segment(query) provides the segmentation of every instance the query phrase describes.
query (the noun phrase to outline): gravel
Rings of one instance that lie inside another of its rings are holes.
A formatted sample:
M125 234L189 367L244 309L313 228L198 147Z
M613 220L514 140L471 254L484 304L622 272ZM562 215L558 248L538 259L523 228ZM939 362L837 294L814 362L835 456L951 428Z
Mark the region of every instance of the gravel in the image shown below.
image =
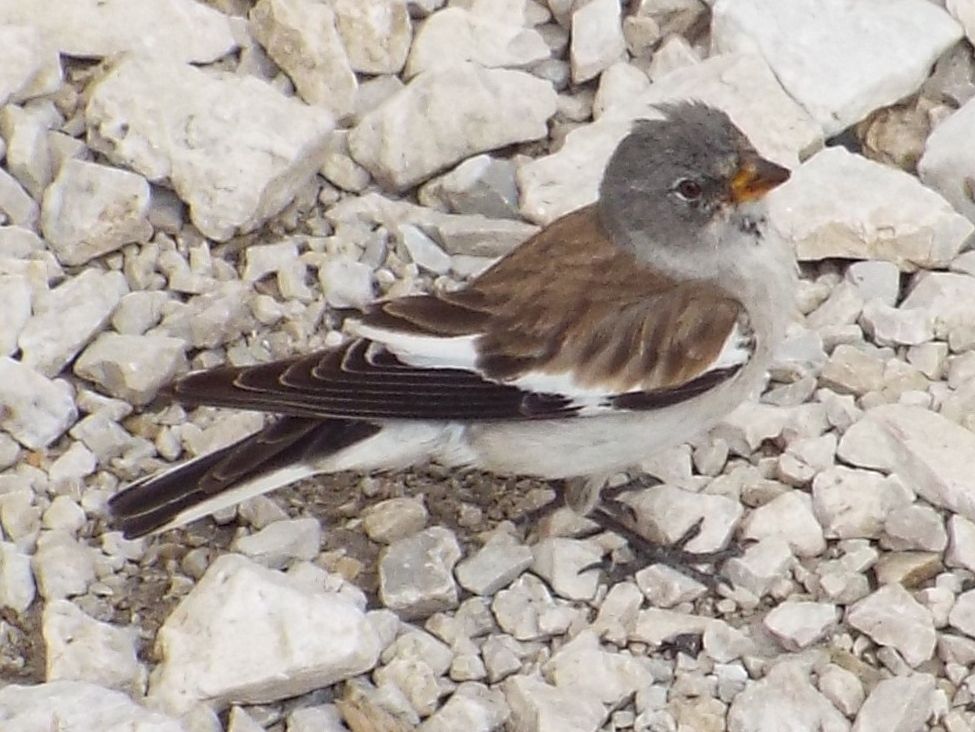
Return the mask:
M975 730L971 668L975 662L975 197L971 133L975 113L974 4L963 0L878 2L733 0L418 0L167 0L118 3L10 0L0 6L0 722L2 730L335 731L677 732L806 731ZM775 359L766 393L690 444L646 457L639 468L661 480L623 495L645 535L673 542L700 521L689 550L712 552L736 546L716 591L665 566L627 571L628 547L563 510L529 527L517 520L552 493L532 481L430 468L385 476L338 475L294 486L161 536L128 542L105 524L105 503L121 486L179 460L226 444L262 426L262 415L171 405L155 398L170 378L192 368L255 363L339 343L342 312L379 298L456 287L563 213L591 202L606 159L634 118L655 114L653 105L691 97L726 109L765 155L793 170L792 180L772 196L769 222L795 246L801 269L795 321Z

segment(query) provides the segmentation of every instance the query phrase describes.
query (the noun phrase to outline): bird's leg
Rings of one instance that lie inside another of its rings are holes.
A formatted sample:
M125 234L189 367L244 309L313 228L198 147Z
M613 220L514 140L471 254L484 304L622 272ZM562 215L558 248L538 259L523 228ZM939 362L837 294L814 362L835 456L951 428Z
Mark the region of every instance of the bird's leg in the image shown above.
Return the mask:
M717 588L719 579L714 572L708 573L698 569L698 565L709 564L715 567L727 559L740 553L739 548L734 546L721 551L698 553L687 551L686 546L700 534L703 518L694 523L679 539L670 545L662 545L643 536L636 528L636 518L631 507L618 499L621 494L651 486L660 482L647 476L638 478L603 492L603 498L585 516L605 530L617 534L627 540L636 557L634 561L620 566L600 564L598 566L609 571L617 577L622 569L629 575L638 569L653 564L663 564L689 576L713 590Z

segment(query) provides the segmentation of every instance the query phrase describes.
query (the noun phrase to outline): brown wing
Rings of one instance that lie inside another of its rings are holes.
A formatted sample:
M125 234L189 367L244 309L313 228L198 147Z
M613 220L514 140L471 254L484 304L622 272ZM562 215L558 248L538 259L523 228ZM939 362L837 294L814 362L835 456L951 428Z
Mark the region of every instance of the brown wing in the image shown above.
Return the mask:
M406 297L378 304L360 320L365 336L339 349L253 367L217 369L188 376L173 385L175 395L188 402L262 410L304 417L398 418L482 420L551 418L603 413L617 409L652 409L688 399L733 376L741 365L718 363L724 347L733 333L748 333L741 305L708 283L677 284L651 271L608 240L591 206L563 217L496 264L464 290L436 295Z

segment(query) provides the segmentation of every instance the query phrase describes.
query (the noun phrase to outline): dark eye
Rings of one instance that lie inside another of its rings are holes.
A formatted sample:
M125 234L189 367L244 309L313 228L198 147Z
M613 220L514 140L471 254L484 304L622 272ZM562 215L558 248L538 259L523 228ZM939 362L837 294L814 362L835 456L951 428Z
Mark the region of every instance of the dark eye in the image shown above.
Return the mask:
M685 178L677 181L674 187L674 191L685 201L695 201L700 198L703 192L702 185L693 179Z

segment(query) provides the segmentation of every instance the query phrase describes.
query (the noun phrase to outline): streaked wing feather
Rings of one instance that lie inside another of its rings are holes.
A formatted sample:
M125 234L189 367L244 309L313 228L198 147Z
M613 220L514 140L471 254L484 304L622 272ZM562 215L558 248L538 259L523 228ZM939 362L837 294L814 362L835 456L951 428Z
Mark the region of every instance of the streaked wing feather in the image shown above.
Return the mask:
M653 272L608 240L593 209L583 209L559 220L484 273L466 289L450 293L405 297L375 305L354 328L359 337L340 348L253 367L221 368L188 376L173 385L174 395L187 402L274 412L296 417L465 420L547 419L659 408L696 397L735 375L755 348L742 305L711 283L676 283Z

